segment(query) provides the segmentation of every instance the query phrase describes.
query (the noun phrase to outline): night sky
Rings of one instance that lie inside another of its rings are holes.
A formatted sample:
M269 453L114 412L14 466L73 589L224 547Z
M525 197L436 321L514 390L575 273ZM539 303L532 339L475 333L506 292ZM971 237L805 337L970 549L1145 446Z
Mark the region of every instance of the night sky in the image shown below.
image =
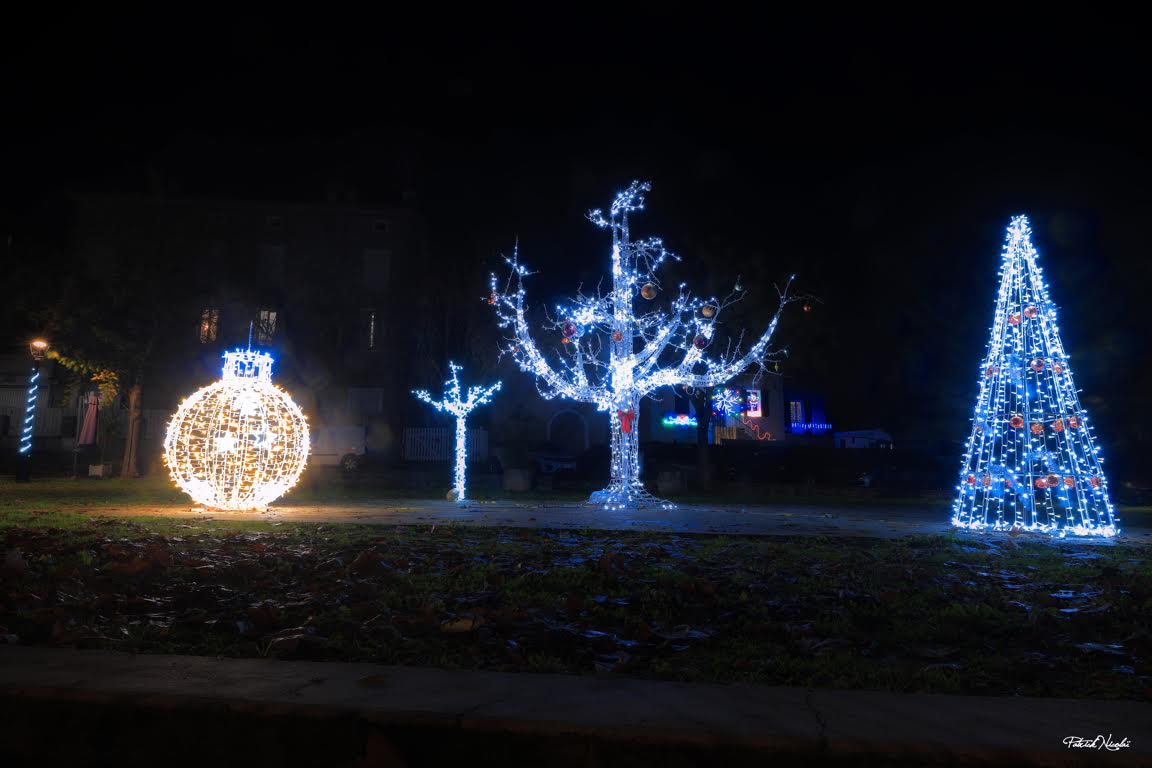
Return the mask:
M161 176L170 190L191 196L319 201L333 181L354 189L363 204L395 204L407 188L428 218L434 256L479 296L487 290L480 278L519 237L525 260L543 273L533 289L540 300L594 276L608 258L604 238L581 217L635 177L653 180L648 212L635 223L637 231L658 234L685 259L676 269L695 282L722 288L741 274L750 292L740 318L755 326L774 300L771 283L796 272L800 289L819 298L812 313L790 312L778 336L790 352L781 369L826 395L829 419L839 428L886 427L905 440L964 439L992 310L1002 234L1011 214L1029 213L1079 384L1116 479L1148 483L1152 439L1144 406L1152 375L1145 338L1151 269L1146 239L1149 166L1145 46L1122 30L1054 34L1007 22L989 36L936 28L918 37L795 27L737 39L721 27L695 30L696 38L622 35L606 26L591 28L582 45L556 43L547 35L493 40L486 47L437 35L418 41L386 26L310 36L257 27L225 34L187 29L142 37L126 27L100 34L28 29L8 50L3 222L17 243L56 235L58 208L69 191L147 194L150 180ZM8 315L4 335L21 336L20 318Z

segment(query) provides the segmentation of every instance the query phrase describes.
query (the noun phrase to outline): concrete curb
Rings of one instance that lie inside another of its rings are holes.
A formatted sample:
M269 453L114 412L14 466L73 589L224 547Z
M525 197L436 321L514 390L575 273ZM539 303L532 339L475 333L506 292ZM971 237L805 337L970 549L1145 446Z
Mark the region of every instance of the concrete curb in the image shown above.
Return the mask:
M210 745L203 735L188 743L188 728L211 729L219 739L238 740L248 766L275 752L277 763L318 764L307 749L320 749L337 764L421 765L453 760L481 749L509 764L558 765L631 765L762 764L770 755L811 764L1146 765L1152 763L1152 705L1141 702L949 696L751 686L687 684L600 676L529 675L316 662L286 662L182 656L134 656L109 652L1 647L0 662L0 741L22 756L21 744L57 738L51 724L68 722L114 740L120 728L170 747L179 742L184 757ZM1063 739L1101 735L1132 744L1118 751L1067 748ZM286 754L282 746L307 732L308 744ZM176 755L165 755L165 764L182 764ZM253 732L268 742L257 750ZM132 765L121 752L117 765ZM371 762L373 753L387 758Z

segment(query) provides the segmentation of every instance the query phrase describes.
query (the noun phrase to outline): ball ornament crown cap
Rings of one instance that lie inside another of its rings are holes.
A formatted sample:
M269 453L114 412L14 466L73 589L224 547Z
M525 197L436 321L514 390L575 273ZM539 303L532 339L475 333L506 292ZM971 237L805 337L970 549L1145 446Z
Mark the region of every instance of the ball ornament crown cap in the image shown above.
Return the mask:
M267 353L250 350L226 351L223 356L225 361L222 373L225 380L232 379L253 379L264 382L271 382L273 358Z

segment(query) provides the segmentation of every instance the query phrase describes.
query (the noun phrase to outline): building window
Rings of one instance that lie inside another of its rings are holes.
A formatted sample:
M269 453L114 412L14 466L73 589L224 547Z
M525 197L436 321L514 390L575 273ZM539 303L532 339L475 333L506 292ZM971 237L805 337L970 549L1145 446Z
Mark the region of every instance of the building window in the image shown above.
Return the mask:
M803 401L790 401L790 419L792 423L804 423L804 416Z
M215 308L206 308L202 310L199 328L199 339L200 343L210 343L216 341L217 337L219 316L219 309Z
M385 234L389 232L389 223L387 219L373 219L372 226L372 232L380 234Z
M364 249L363 254L363 284L365 290L377 292L385 291L388 286L392 252L388 249Z
M261 249L261 264L263 269L268 276L274 279L280 280L284 278L285 256L285 247L281 245L262 244Z
M377 311L373 308L361 309L361 324L364 342L367 349L375 349L377 344L377 335L378 331L377 316Z
M280 231L283 227L283 217L278 215L270 215L266 217L266 226L269 231Z
M257 320L255 325L256 337L257 342L261 344L267 344L271 343L276 334L277 326L277 311L268 309L262 309L258 311Z

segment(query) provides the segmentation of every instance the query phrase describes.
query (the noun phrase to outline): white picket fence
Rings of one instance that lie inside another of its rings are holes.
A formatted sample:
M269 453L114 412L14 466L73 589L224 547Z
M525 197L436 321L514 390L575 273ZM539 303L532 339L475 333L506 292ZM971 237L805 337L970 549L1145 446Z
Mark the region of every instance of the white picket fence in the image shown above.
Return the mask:
M455 448L455 428L439 427L427 428L405 428L402 449L402 459L409 461L448 461L454 458ZM488 460L488 432L482 428L467 430L468 462L482 462Z

